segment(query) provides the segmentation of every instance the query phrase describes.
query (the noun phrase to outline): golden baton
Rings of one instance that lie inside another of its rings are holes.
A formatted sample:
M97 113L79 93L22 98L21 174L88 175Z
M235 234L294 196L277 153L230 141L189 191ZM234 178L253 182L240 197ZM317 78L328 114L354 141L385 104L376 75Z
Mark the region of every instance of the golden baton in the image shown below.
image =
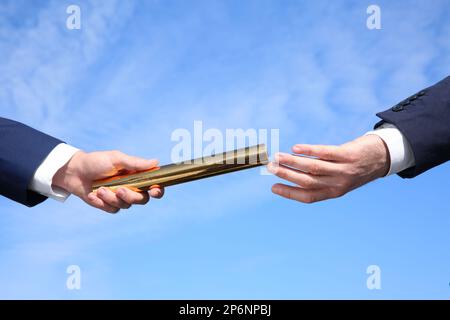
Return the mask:
M268 161L267 147L263 144L253 146L234 150L210 156L194 159L179 163L170 164L144 171L127 175L120 175L101 180L95 181L93 187L93 191L97 190L101 187L105 187L114 191L122 186L139 192L147 190L153 186L165 187L191 181L259 166L266 165Z

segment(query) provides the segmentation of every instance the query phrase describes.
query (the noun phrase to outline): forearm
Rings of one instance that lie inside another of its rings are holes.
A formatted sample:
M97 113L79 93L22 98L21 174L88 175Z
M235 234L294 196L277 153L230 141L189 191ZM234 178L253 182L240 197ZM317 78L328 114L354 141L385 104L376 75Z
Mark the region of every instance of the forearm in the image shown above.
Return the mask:
M383 121L377 124L378 127L386 123L394 124L409 143L415 160L414 165L407 169L398 173L402 178L412 178L438 165L450 160L450 77L447 78L436 84L406 99L390 109L377 114Z
M20 203L31 207L40 203L47 199L47 198L29 189L29 185L33 179L35 173L44 160L53 149L63 141L59 140L18 122L0 117L0 194Z

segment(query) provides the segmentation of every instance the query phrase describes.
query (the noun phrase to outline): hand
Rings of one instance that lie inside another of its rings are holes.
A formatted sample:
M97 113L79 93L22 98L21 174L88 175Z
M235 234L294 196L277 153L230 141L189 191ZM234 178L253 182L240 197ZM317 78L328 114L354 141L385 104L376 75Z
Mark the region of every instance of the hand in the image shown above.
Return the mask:
M164 190L159 188L153 188L148 192L135 192L127 188L120 188L115 192L105 188L101 188L96 192L92 192L93 181L113 176L119 173L122 174L146 170L157 166L158 160L147 160L140 158L130 156L118 151L111 151L87 153L79 151L72 158L69 162L56 173L53 179L53 185L61 188L79 197L87 203L92 206L110 213L116 213L121 209L127 209L133 204L145 204L149 201L150 197L159 198L163 196Z
M387 174L390 167L390 158L388 149L383 140L375 135L367 135L340 146L296 145L291 148L296 155L279 153L275 156L276 163L271 162L268 166L268 170L279 177L298 185L292 186L281 184L273 185L272 192L286 198L308 203L339 197L350 191Z

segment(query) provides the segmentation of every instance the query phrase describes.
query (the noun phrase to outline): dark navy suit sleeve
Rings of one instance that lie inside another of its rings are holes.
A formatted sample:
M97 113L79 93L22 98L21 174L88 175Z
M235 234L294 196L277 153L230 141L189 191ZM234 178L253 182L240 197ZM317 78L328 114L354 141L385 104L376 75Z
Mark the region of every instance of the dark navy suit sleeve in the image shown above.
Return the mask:
M390 109L376 115L383 120L376 125L376 127L386 122L395 125L402 133L411 145L415 159L415 166L407 169L398 174L404 178L412 178L432 168L450 160L450 77L447 78L432 86L417 93L401 102Z
M35 172L40 165L47 156L61 141L20 123L0 117L0 194L10 199L30 207L37 205L48 198L28 190L28 187Z

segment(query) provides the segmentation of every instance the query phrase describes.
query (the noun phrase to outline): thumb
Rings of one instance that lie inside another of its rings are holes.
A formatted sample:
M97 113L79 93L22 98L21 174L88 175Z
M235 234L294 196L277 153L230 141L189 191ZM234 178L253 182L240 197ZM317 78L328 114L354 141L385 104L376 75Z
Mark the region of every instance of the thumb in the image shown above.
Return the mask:
M121 152L114 152L112 157L112 161L115 167L120 170L125 169L129 171L141 171L153 168L158 165L158 160L154 159L150 160L132 156L130 156Z

